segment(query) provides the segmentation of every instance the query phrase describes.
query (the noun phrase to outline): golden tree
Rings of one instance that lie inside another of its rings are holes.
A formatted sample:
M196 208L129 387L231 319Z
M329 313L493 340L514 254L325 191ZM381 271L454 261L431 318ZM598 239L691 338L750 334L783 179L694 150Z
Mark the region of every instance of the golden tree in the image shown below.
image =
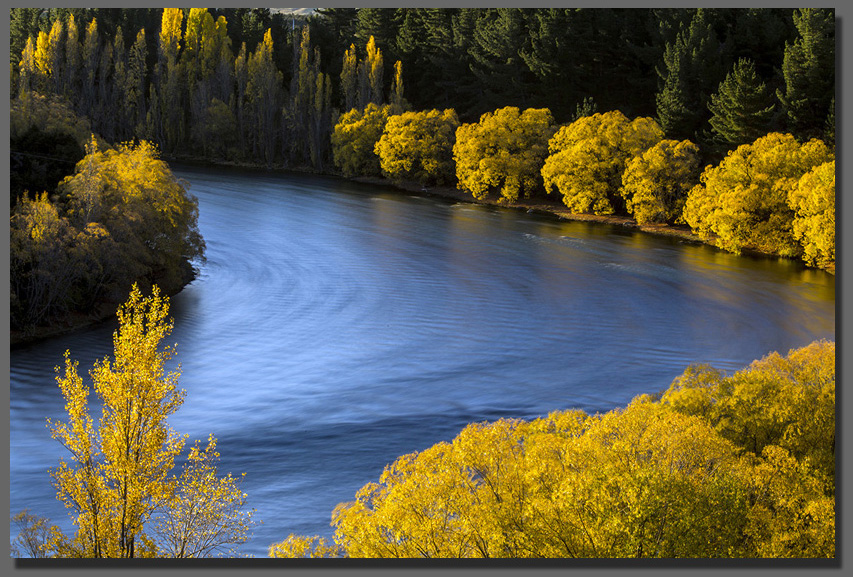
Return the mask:
M682 211L688 193L698 179L699 155L698 147L690 141L662 140L641 154L628 160L622 179L620 193L625 200L628 212L641 224L649 222L674 223L682 221Z
M581 117L569 125L561 127L548 143L549 154L541 170L545 188L549 194L554 187L562 194L564 204L575 213L592 212L599 215L615 213L626 163L663 139L663 131L654 119L641 117L631 121L618 110Z
M516 202L521 194L527 197L542 185L540 170L547 153L547 143L555 128L551 112L547 108L521 110L516 107L506 107L482 115L477 123L463 124L457 129L453 155L456 164L457 188L471 192L475 198L481 199L493 192L498 192L502 201Z
M371 102L362 110L355 108L341 115L331 136L331 141L334 163L342 171L345 176L379 176L381 172L379 158L374 149L382 134L391 112L391 105L380 106Z
M803 258L809 265L817 265L832 271L835 271L835 229L836 225L835 214L835 161L833 160L814 168L803 176L789 193L788 204L795 213L793 224L793 234L803 247Z
M230 475L220 479L216 475L215 439L211 438L207 450L192 449L181 477L169 474L186 441L167 424L167 418L182 405L186 392L177 388L180 370L166 370L166 362L173 356L173 347L160 348L160 342L170 334L174 323L168 319L168 299L155 287L150 297L144 297L135 285L127 302L118 309L119 329L113 334L114 358L97 362L90 373L102 410L97 427L88 407L89 388L78 374L77 365L66 351L64 373L57 368L57 381L66 401L67 423L47 421L54 437L71 453L71 463L63 461L52 473L58 497L75 515L76 534L70 538L60 534L51 545L58 557L105 557L206 556L226 545L245 542L252 515L241 511L245 496ZM145 527L151 520L156 520L156 537Z
M381 169L385 176L395 179L411 179L422 183L441 184L451 181L454 175L452 150L455 132L460 123L453 108L442 111L435 110L415 112L407 112L389 117L381 137L375 146L374 152L379 156Z
M814 168L833 159L833 152L818 138L801 144L791 134L771 133L732 151L716 166L707 166L700 178L700 183L689 192L684 211L684 220L703 240L713 239L720 248L736 253L745 248L791 257L799 256L802 249L793 236L794 211L789 206L789 195L802 177Z

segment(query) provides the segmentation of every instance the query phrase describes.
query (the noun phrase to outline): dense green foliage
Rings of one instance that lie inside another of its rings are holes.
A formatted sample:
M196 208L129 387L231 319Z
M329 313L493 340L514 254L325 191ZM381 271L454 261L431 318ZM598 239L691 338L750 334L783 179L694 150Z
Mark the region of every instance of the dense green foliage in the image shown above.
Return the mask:
M732 71L719 86L718 92L712 95L708 106L712 114L709 123L716 139L727 149L749 143L771 131L774 107L773 96L765 84L759 80L753 62L747 59L741 59L735 65Z
M625 408L591 416L579 411L556 412L529 422L509 419L468 425L455 439L399 458L385 469L378 481L366 484L351 502L340 504L333 513L334 541L292 535L269 549L274 557L682 557L835 557L835 345L822 340L782 357L775 353L730 376L706 366L691 367L659 396L639 395Z
M463 123L476 121L483 113L507 106L549 108L558 123L568 122L584 101L594 101L601 110L620 110L629 117L655 116L669 138L690 139L702 145L709 130L711 97L740 58L748 57L755 63L756 85L779 94L779 128L800 137L823 136L834 84L834 12L826 9L696 9L326 8L303 20L266 9L20 9L11 9L12 92L31 90L61 94L109 141L144 137L166 153L321 167L330 154L328 147L308 156L295 142L305 139L304 118L312 107L305 95L320 103L324 120L314 120L327 142L334 125L334 112L388 102L396 81L395 69L400 62L409 103L417 110L454 108ZM212 146L205 125L214 110L215 133L231 146ZM309 43L303 33L306 23L311 30ZM247 66L254 54L257 66ZM264 125L251 121L261 115Z

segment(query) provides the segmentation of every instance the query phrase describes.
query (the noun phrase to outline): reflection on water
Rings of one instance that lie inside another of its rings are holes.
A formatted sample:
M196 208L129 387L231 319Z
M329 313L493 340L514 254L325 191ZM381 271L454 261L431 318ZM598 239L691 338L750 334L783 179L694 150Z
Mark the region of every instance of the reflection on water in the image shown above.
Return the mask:
M200 199L200 227L209 249L198 279L173 299L174 333L187 401L170 421L175 430L201 440L212 432L218 437L224 470L247 474L244 488L263 523L244 552L263 557L269 544L292 533L331 535L330 514L336 504L349 499L395 457L452 438L466 423L510 416L526 418L574 407L594 413L625 404L636 394L661 390L691 362L705 362L733 371L773 350L783 352L821 338L834 339L834 277L792 262L743 257L617 227L565 221L534 214L404 195L334 179L187 169L177 171ZM64 455L44 425L46 417L63 419L62 400L52 377L67 348L83 369L110 352L112 324L11 351L11 512L26 508L71 526L45 472Z

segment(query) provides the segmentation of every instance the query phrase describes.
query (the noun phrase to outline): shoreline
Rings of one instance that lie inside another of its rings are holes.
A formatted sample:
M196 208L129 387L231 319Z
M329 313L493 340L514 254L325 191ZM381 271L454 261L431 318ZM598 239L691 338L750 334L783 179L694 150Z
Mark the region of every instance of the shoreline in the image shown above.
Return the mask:
M48 339L64 335L106 322L116 317L116 311L121 304L103 301L98 303L92 311L85 312L73 311L68 313L62 318L49 325L43 325L32 327L27 330L10 330L10 349L30 345ZM170 287L160 287L164 294L170 298L176 295L197 278L197 271L188 261L184 267L184 275L179 285Z

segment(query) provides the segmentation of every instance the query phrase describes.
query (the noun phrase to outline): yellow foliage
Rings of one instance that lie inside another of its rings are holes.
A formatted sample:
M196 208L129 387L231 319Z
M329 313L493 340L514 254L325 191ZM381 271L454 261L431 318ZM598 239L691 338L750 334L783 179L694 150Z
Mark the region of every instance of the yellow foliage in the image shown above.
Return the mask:
M790 351L786 357L773 353L729 377L720 372L701 368L690 369L672 384L662 398L662 402L681 412L706 418L720 434L758 456L767 445L777 445L788 451L799 460L807 460L830 494L834 493L835 457L835 343L819 340L806 347Z
M451 443L439 443L421 452L404 455L386 467L379 479L360 488L352 502L342 503L333 511L334 544L292 535L269 551L271 555L369 557L563 557L586 558L684 557L834 557L834 486L824 473L831 473L829 457L834 455L834 344L820 341L783 357L773 353L730 378L709 367L690 367L660 399L641 394L625 408L592 417L580 411L557 412L528 422L508 419L468 425Z
M717 166L708 166L700 177L700 183L689 192L684 211L684 219L699 236L706 240L715 239L718 246L733 253L748 248L789 257L797 256L803 251L794 238L792 225L795 214L788 204L789 195L803 175L820 165L833 159L832 151L821 141L816 139L800 145L790 134L772 133L733 151Z
M283 541L270 546L269 551L269 557L276 558L327 558L340 556L338 548L333 544L324 538L318 536L310 537L304 537L291 534Z
M664 132L653 119L642 117L630 121L619 110L582 117L570 124L559 129L548 144L549 154L541 171L547 193L556 188L563 196L564 204L575 213L591 212L601 215L614 213L626 163L663 139Z
M622 179L621 195L625 198L628 211L640 225L649 222L670 223L683 222L682 213L687 194L698 178L699 150L691 141L662 140L641 154L628 160Z
M806 263L835 271L835 193L835 161L831 160L814 168L803 176L790 191L788 201L790 208L795 211L793 226L793 236L803 245L803 258Z
M449 182L454 176L452 153L453 141L459 122L454 109L449 109L442 112L435 110L416 112L407 112L389 117L381 137L375 146L374 152L379 156L381 169L384 175L391 178L415 180L422 183L441 184Z
M69 218L82 230L92 221L101 224L115 238L121 240L122 259L127 267L142 266L165 270L169 284L173 284L180 273L179 267L183 260L203 256L204 244L197 227L198 210L196 199L188 194L184 185L172 173L167 164L160 159L156 146L146 141L135 144L120 144L114 149L101 150L94 138L87 147L87 155L78 163L76 174L68 177L60 184L59 191L69 197Z
M478 123L464 124L457 129L453 152L459 189L472 193L476 198L481 199L493 192L498 192L505 202L516 202L521 194L526 198L541 186L540 170L547 152L547 143L555 128L549 109L527 109L522 112L517 107L506 107L482 115Z
M171 332L173 324L168 318L168 301L155 286L151 297L144 297L135 285L127 302L118 309L119 329L113 334L114 356L97 362L90 373L101 407L101 418L96 424L88 409L89 389L66 351L64 372L57 367L56 379L67 405L68 422L48 422L53 436L70 452L71 464L64 461L51 472L58 497L75 516L76 535L70 539L58 533L52 544L58 556L94 557L205 556L225 545L243 542L251 515L240 512L245 497L234 478L217 478L215 440L211 435L206 450L192 449L180 479L169 475L186 439L170 429L166 419L182 405L186 393L176 387L181 372L165 368L175 349L159 345ZM159 542L146 531L146 524L159 513L162 517L156 525Z
M331 139L334 163L347 176L379 176L381 170L378 156L375 151L376 144L380 139L390 115L390 105L380 106L370 102L363 111L355 108L341 115L334 129Z

